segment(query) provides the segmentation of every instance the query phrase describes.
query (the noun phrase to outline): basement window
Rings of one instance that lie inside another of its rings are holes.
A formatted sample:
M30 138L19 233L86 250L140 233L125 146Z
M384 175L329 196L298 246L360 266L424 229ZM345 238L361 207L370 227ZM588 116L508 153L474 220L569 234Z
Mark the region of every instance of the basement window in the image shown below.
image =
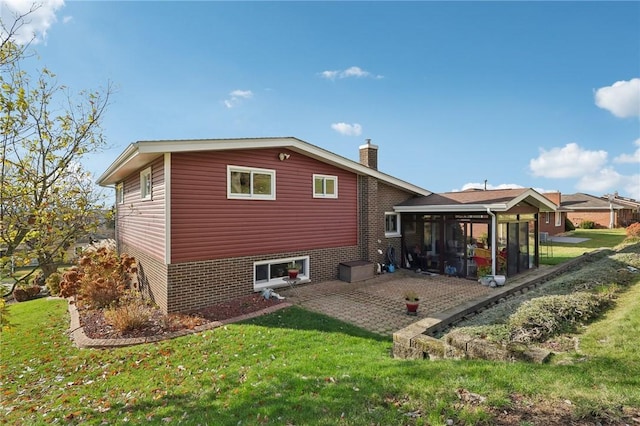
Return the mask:
M298 278L303 282L308 282L310 279L309 256L302 257L282 258L256 262L254 264L254 291L259 291L265 288L273 288L287 286L289 285L282 279L288 276L288 264L295 262L299 268Z

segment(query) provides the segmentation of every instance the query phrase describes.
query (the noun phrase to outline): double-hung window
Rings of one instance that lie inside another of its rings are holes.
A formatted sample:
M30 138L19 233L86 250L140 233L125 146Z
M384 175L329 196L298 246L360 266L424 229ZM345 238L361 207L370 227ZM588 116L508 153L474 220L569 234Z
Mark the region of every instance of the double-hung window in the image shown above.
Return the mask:
M400 236L400 214L393 212L385 212L385 237L396 237Z
M149 167L144 170L140 172L140 194L141 200L152 200L152 174L151 167Z
M275 200L275 193L276 189L275 184L276 177L275 170L232 166L227 166L227 197L231 199L258 199Z
M116 184L116 204L123 204L124 202L124 184L123 182Z
M333 176L314 174L313 177L313 198L338 198L338 186L337 177Z

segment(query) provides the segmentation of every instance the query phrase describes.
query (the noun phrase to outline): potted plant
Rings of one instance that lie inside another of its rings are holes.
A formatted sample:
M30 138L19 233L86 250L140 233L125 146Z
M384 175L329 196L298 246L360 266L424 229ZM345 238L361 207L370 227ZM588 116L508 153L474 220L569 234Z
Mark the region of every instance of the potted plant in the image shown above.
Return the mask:
M492 270L491 266L486 265L488 266L482 266L478 267L478 280L481 284L485 285L489 285L493 277L491 274Z
M419 297L415 291L410 290L404 294L407 311L407 315L417 315L417 311L419 304Z
M289 278L293 279L297 278L298 272L299 274L299 266L294 262L290 262L287 268Z

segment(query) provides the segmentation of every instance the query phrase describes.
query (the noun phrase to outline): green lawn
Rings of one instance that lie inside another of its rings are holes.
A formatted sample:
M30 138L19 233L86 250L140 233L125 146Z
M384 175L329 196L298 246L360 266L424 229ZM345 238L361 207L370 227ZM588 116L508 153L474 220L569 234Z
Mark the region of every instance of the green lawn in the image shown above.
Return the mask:
M624 227L617 229L579 229L563 234L569 237L586 238L586 241L578 243L563 243L553 242L546 245L541 245L541 249L540 263L548 265L556 265L581 255L586 252L592 251L604 247L613 247L621 243L626 237Z
M163 342L133 347L104 350L75 348L67 335L69 321L65 301L40 299L9 306L13 330L0 333L0 424L90 424L285 425L374 425L444 425L449 418L457 425L494 424L489 413L513 408L516 396L525 405L570 406L576 418L595 415L605 424L614 424L623 414L640 416L640 411L627 411L640 407L640 273L634 284L618 300L615 307L599 321L585 328L576 351L544 365L480 361L403 361L390 358L391 341L333 319L293 307L241 323ZM487 398L480 404L462 404L456 391L462 389Z

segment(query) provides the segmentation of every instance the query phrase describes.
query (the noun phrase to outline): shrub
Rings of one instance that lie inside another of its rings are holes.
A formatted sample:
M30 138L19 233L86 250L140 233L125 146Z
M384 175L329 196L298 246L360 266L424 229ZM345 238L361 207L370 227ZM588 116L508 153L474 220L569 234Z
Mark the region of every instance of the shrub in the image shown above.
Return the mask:
M132 274L137 271L134 258L125 254L118 256L114 249L102 246L97 248L93 247L85 251L78 261L78 265L65 273L60 284L62 297L78 296L83 303L92 308L101 308L115 304L130 286Z
M595 222L587 220L584 221L583 221L579 224L579 228L584 229L595 229Z
M47 279L45 283L50 292L53 296L58 296L60 293L60 283L62 279L62 276L58 273L52 273Z
M13 293L14 299L18 302L22 302L27 301L36 297L40 292L40 286L33 286L18 287L14 289Z
M637 222L630 225L626 228L626 236L629 238L636 238L640 237L640 222Z
M596 316L602 309L608 305L611 299L605 294L598 295L585 292L578 292L573 294L563 295L553 295L536 298L523 303L520 307L508 320L508 324L512 341L525 342L541 342L556 334L573 331L578 324L585 323Z
M567 231L571 231L575 230L575 227L573 223L567 218L565 218L565 223L564 230Z
M143 328L148 325L151 314L151 307L144 301L139 293L135 292L127 292L122 297L118 306L108 309L104 312L104 316L108 323L121 333L125 333L131 331Z

